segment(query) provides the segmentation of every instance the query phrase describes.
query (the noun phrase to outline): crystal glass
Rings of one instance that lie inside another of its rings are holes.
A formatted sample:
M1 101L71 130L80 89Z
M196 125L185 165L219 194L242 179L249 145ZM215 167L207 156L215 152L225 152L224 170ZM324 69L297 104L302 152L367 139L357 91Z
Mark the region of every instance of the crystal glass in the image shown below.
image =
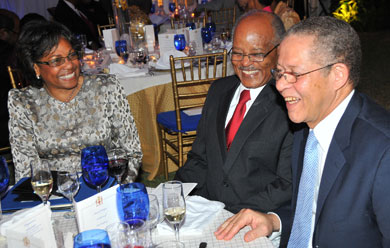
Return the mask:
M210 29L206 27L202 27L201 30L201 34L203 42L207 44L211 42L210 41L212 40L212 34Z
M92 229L80 233L75 236L74 241L74 248L111 248L111 245L110 240L108 234L105 230L101 229Z
M3 194L7 189L9 185L10 175L7 163L4 157L0 156L0 194ZM1 201L0 202L0 221L2 218Z
M128 158L125 150L120 148L115 148L117 149L112 149L107 152L109 163L109 174L114 177L115 177L118 184L121 184L122 177L126 170L128 166Z
M130 219L126 221L129 225L129 229L130 229L128 237L128 241L127 245L129 245L134 248L141 248L146 247L146 231L147 233L145 221L141 219ZM125 246L125 247L129 247L130 246Z
M71 201L72 205L71 211L64 215L65 218L74 218L75 214L74 209L75 203L74 196L78 193L80 186L79 177L77 172L70 172L58 171L57 174L57 179L58 191Z
M112 248L119 248L126 247L127 244L128 246L129 241L130 229L129 225L125 222L116 222L111 224L106 227L106 230L109 236Z
M117 192L116 196L119 219L128 223L130 219L138 219L145 220L148 218L149 210L149 201L147 192L144 184L140 183L130 183L121 185L117 188Z
M183 248L185 247L184 243L177 241L167 241L160 243L156 246L153 248Z
M173 225L175 233L176 241L180 241L179 234L179 229L181 222L185 219L186 206L184 197L183 192L183 187L181 181L169 181L163 184L163 210L165 218L169 223Z
M47 160L43 159L36 159L32 161L31 162L30 166L31 170L31 182L34 193L38 195L40 197L44 204L46 204L49 198L49 196L52 190L53 184L53 178L49 167L49 163Z
M149 199L149 213L147 221L147 225L149 230L150 241L150 245L148 246L154 247L154 244L152 234L157 225L160 221L160 209L158 200L157 196L153 194L150 194L148 195Z
M107 181L108 177L108 159L106 151L104 147L100 145L96 146L92 146L82 149L81 154L81 164L84 180L85 178L86 182L97 187L97 192L101 192L101 186Z
M126 40L119 40L115 41L115 50L118 56L122 58L125 64L126 62L127 64L128 57L129 59L129 54L127 48L127 44Z
M216 26L214 22L209 22L207 23L206 23L205 27L209 29L212 33L213 35L216 31Z
M185 37L184 34L176 34L174 37L174 45L177 50L182 51L185 49L186 43Z

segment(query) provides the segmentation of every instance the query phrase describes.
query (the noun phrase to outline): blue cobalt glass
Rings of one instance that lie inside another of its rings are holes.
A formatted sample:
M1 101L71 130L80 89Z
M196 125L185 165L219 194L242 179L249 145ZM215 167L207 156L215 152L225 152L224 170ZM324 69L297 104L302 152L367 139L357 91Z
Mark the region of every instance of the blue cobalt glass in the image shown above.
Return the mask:
M150 11L151 14L154 14L156 9L155 4L156 3L152 3Z
M195 30L196 28L196 26L194 22L188 22L190 23L186 23L186 27L188 27L192 30Z
M169 5L169 10L170 12L174 12L176 8L176 6L175 2L170 2Z
M201 3L201 4L205 4L209 1L205 0L202 0Z
M118 214L121 221L129 222L132 219L140 219L145 221L148 217L149 213L149 200L147 192L144 184L140 183L130 183L128 184L120 185L117 189L117 193L116 197ZM131 222L127 224L132 224Z
M185 37L184 34L176 34L174 37L174 45L177 50L182 51L185 49L186 43Z
M216 31L216 26L214 22L208 22L210 23L206 23L205 27L208 28L211 32L213 36Z
M9 172L7 163L4 157L0 156L0 193L3 193L8 188L9 184L10 174Z
M212 34L210 29L206 27L203 27L201 30L201 34L203 42L209 44L212 39Z
M100 145L96 146L92 146L82 149L81 156L81 164L82 168L83 176L86 182L97 187L97 191L100 192L101 190L101 186L107 181L108 177L108 157L106 151L104 147Z
M101 229L92 229L90 230L84 231L78 234L74 239L74 248L111 248L111 245L110 240L108 234L105 230Z
M115 43L115 48L117 55L121 57L124 61L126 63L128 59L129 55L128 51L127 50L127 44L126 40L117 40Z

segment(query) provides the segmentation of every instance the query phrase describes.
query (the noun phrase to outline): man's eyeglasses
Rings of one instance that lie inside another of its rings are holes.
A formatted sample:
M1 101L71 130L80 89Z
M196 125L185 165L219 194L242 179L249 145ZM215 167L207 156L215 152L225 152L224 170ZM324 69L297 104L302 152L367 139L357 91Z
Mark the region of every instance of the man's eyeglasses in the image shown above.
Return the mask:
M259 53L245 54L233 51L234 50L230 49L229 54L231 58L232 61L242 61L246 55L247 57L248 55L248 59L253 62L261 62L274 50L280 45L278 44L271 49L271 50L264 54L265 53Z
M78 53L75 51L74 51L70 53L65 57L58 57L50 60L46 62L47 61L38 61L35 63L39 64L43 64L47 65L51 67L54 67L59 66L65 63L66 59L68 59L70 61L77 59L78 59Z
M336 64L338 62L334 63L333 63L320 68L315 69L308 72L297 74L296 74L292 72L282 72L282 70L275 68L276 69L271 69L271 73L274 79L277 81L284 77L284 78L287 82L292 84L297 82L297 79L302 76L306 75L310 73L324 69L332 66Z

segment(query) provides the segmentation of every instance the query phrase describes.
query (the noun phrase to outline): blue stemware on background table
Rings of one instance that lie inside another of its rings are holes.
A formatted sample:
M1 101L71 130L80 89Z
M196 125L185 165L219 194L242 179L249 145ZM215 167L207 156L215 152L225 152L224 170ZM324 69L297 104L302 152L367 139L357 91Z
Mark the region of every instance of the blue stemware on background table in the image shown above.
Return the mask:
M192 30L195 30L196 28L196 26L194 22L188 22L187 24L186 22L186 27L189 27L191 31Z
M7 189L9 185L9 182L10 176L7 163L4 157L0 156L0 194L2 195ZM1 204L1 200L0 202L0 220L2 217L2 213Z
M106 151L104 147L100 145L96 146L92 146L82 149L81 154L81 165L84 179L88 183L97 187L97 191L101 193L101 186L107 181L108 177L108 157Z
M156 10L156 4L154 3L152 3L150 11L151 14L154 14Z
M174 39L174 45L177 50L182 51L184 50L186 46L186 42L184 34L175 34Z
M201 34L203 42L207 44L211 42L210 41L212 40L212 33L210 29L206 27L202 27L201 30Z
M173 13L175 11L176 7L176 6L175 2L169 2L168 8L169 6L169 11Z
M111 245L110 240L108 234L105 230L101 229L92 229L79 233L74 239L74 248L111 248Z
M127 44L126 40L118 40L116 41L115 42L115 50L118 56L122 58L124 62L125 63L126 63L129 57L129 53L127 48Z
M117 188L117 193L116 197L117 203L117 208L120 221L124 221L131 225L128 221L132 219L136 219L147 220L149 213L149 201L147 192L144 184L140 183L131 183L127 184L121 185Z

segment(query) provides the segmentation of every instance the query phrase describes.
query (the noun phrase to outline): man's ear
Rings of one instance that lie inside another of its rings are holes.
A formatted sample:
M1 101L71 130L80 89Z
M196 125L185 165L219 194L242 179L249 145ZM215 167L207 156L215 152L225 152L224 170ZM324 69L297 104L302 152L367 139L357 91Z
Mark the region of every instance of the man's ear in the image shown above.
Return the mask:
M334 82L334 87L336 90L341 88L345 86L348 83L349 79L349 69L345 64L341 63L337 63L332 66L332 68L331 73L333 78L332 78Z

